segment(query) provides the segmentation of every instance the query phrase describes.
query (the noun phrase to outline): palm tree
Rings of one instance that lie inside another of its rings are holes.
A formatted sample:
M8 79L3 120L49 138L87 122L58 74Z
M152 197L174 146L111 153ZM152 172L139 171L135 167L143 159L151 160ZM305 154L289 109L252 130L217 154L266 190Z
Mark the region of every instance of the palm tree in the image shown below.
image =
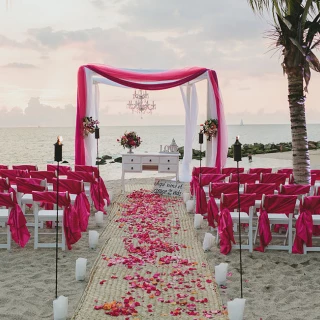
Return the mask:
M320 0L248 0L248 2L254 12L261 14L271 10L274 22L274 28L272 36L276 41L275 46L282 49L283 60L282 64L283 72L287 75L288 83L288 97L290 113L293 157L293 167L295 182L299 184L310 184L310 163L307 134L305 112L305 97L304 93L307 89L311 74L310 68L320 73L320 65L319 61L312 50L320 45Z

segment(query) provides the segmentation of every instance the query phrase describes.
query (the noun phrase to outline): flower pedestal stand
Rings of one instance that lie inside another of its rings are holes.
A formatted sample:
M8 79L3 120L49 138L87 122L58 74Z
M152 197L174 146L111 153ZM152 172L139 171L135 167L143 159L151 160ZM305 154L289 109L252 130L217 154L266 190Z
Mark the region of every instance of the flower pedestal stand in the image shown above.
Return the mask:
M129 148L129 150L130 151L126 152L132 154L133 153L132 148Z

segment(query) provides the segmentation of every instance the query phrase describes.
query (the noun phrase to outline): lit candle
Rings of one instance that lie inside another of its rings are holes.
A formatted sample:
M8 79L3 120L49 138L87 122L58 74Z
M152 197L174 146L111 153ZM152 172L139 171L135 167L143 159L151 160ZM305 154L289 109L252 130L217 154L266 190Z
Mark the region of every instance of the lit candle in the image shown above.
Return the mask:
M60 296L55 300L53 302L53 306L54 320L66 320L68 315L68 298L64 296Z
M85 279L86 271L87 259L83 258L78 258L76 261L76 272L75 270L76 276L76 280L79 281L83 281Z
M61 136L59 136L57 137L57 141L54 145L54 161L60 162L61 160L62 162L62 146L63 146L62 142L63 140Z
M241 320L243 319L245 304L246 299L241 299L237 298L232 301L228 301L227 303L228 315L230 320Z

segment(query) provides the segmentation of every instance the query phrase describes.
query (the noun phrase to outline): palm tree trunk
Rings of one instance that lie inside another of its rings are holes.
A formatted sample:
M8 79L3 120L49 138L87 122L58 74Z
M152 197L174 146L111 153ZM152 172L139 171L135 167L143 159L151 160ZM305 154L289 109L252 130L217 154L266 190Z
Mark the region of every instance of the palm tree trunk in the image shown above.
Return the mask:
M293 174L295 183L300 184L310 184L311 179L310 172L310 160L309 155L307 133L305 113L305 98L303 90L303 74L300 66L293 68L289 68L292 70L287 70L288 82L288 90L289 94L288 96L290 112L291 128L292 141L293 161Z

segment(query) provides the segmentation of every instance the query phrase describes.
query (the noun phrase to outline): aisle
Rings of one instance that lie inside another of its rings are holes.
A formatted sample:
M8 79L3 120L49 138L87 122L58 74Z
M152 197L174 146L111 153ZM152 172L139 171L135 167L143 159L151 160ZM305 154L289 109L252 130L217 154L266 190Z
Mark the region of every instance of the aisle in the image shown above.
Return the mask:
M193 216L186 213L182 199L164 198L141 189L125 195L120 195L116 198L108 215L110 222L104 232L108 235L107 240L92 270L88 284L77 310L74 315L73 320L102 319L111 319L111 316L123 319L204 319L227 319L212 273L206 263L205 257L201 244L197 241L195 232L193 228Z

